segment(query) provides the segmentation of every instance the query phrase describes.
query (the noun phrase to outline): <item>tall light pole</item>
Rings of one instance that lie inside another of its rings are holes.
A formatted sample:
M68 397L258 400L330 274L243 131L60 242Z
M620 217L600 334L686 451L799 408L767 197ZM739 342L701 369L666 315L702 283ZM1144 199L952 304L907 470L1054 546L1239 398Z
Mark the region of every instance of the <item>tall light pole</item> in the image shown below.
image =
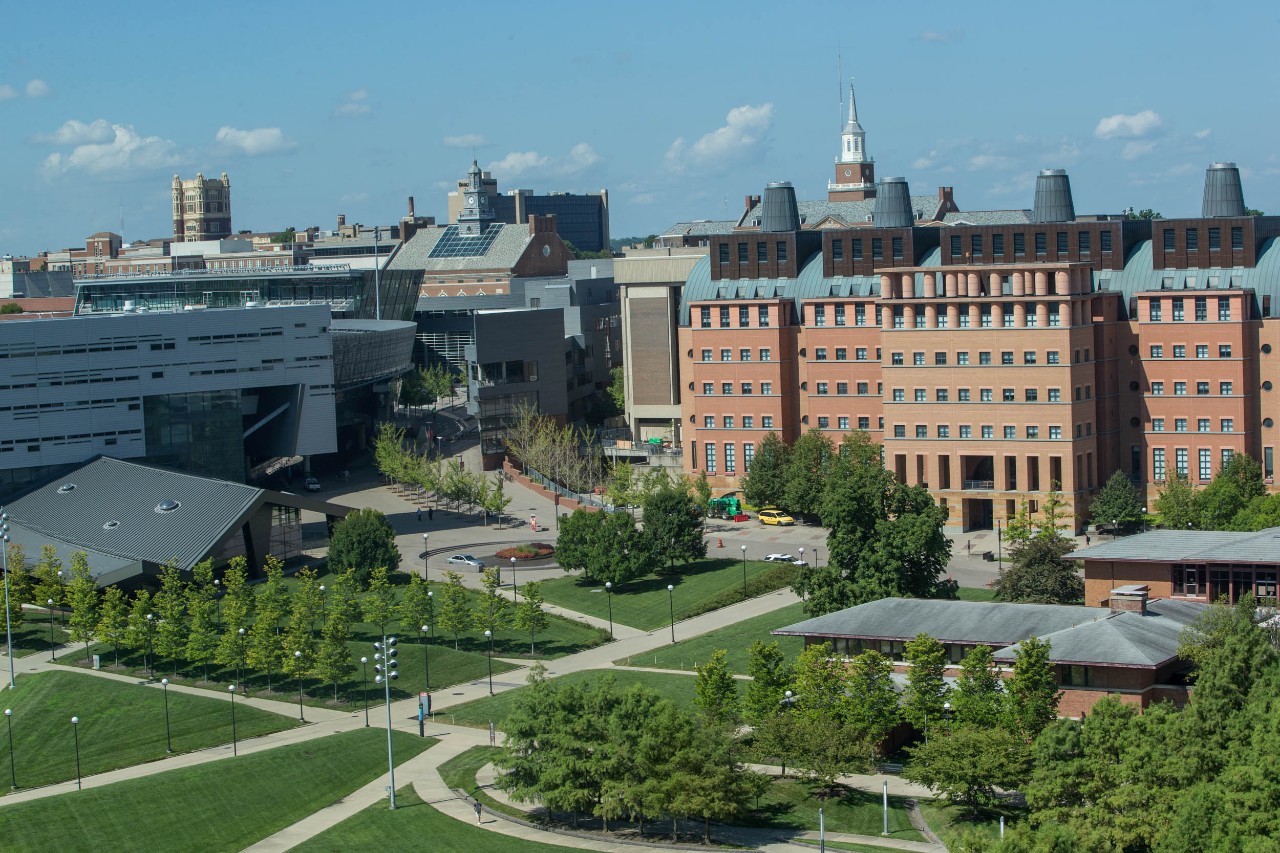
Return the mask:
M997 519L996 521L997 543L997 562L998 568L1002 563L1002 541L1001 520Z
M805 548L802 545L799 549L799 560L804 563Z
M379 225L374 227L374 246L375 250L374 259L375 283L375 291L376 319L381 320L380 293L380 272L379 251L380 229Z
M488 671L489 695L493 696L492 667L493 645L492 634L492 630L486 629L484 633L488 643Z
M6 653L9 659L9 667L10 689L15 688L14 661L14 655L12 649L12 640L10 618L9 585L9 574L7 562L7 552L10 539L8 532L9 528L7 523L8 517L6 512L0 510L0 558L3 562L4 582L4 597L6 632Z
M362 666L362 686L365 722L365 727L369 727L368 704L367 679L367 666L368 660L367 656L363 656L359 659Z
M11 775L11 789L16 791L18 787L16 783L16 771L14 763L14 752L12 730L12 711L9 707L4 710L7 725L10 757Z
M423 643L424 653L424 667L425 673L424 682L426 691L430 693L429 662L429 646L428 642L422 640L422 634L427 633L429 638L430 624L423 624L420 630L420 639Z
M73 727L73 731L75 746L76 774L77 790L82 790L81 777L81 769L78 742L78 726L79 720L76 715L71 718L71 723Z
M232 742L233 748L233 757L238 755L236 722L235 709L235 704L236 684L231 684L228 688L230 697L231 707L231 717L233 738Z
M51 655L51 662L56 660L56 648L54 642L54 613L53 608L54 600L51 598L47 598L47 605L49 612L49 622L50 632L49 636Z
M161 682L164 696L164 706L166 733L166 751L169 755L173 752L171 744L171 732L169 711L169 707L167 699L167 689L169 682L167 678L162 678Z
M294 651L295 665L297 672L298 695L299 709L299 721L306 723L305 719L303 701L302 678L301 663L302 654L301 650Z
M742 556L743 576L743 599L746 600L748 595L747 588L747 559L746 555L747 547L745 544L740 547Z
M516 570L517 563L517 559L514 555L510 560L512 576L513 595L513 599L516 604L518 604L518 587Z
M424 572L423 579L428 581L428 562L429 554L428 547L429 533L424 532L422 535L424 551L423 557L424 561Z
M813 553L814 565L815 567L819 565L819 553L818 548L816 545L813 549Z
M674 614L673 593L674 587L672 584L668 584L667 589L669 596L669 603L671 634L671 640L673 644L676 642L674 628Z
M383 684L385 700L387 724L387 744L390 782L389 791L390 810L395 810L395 791L394 766L392 743L392 722L389 686L391 681L398 678L396 655L396 638L383 636L383 642L374 642L375 656L375 683Z
M153 667L153 636L154 614L149 612L146 616L147 630L147 652L146 656L147 660L148 676L149 680L153 679L154 674Z
M612 614L611 601L612 582L606 580L605 587L607 597L610 638L612 641L614 637Z
M244 645L245 641L246 630L244 627L240 627L237 632L240 639L238 647L239 653L236 664L237 668L237 681L240 681L242 677L241 668L246 654L246 650Z

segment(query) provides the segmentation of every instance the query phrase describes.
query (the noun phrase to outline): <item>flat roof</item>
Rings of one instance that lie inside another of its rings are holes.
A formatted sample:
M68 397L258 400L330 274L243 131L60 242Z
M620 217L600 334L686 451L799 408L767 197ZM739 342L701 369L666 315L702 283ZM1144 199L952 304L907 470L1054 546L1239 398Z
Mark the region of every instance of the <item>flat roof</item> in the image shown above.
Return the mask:
M1179 530L1158 530L1118 538L1067 554L1066 559L1112 561L1151 562L1280 563L1280 526L1255 532L1242 532Z

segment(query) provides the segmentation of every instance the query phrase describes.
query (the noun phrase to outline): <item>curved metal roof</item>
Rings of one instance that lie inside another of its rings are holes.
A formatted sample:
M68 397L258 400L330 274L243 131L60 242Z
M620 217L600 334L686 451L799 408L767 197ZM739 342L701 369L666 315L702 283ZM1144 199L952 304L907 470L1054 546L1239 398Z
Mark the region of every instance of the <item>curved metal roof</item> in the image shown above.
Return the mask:
M1156 291L1250 289L1254 290L1254 313L1261 317L1261 297L1270 296L1274 302L1280 295L1280 246L1275 238L1269 238L1263 243L1255 267L1221 267L1194 269L1152 269L1152 242L1148 240L1137 244L1131 252L1122 270L1094 270L1094 289L1120 292L1126 300L1139 292Z

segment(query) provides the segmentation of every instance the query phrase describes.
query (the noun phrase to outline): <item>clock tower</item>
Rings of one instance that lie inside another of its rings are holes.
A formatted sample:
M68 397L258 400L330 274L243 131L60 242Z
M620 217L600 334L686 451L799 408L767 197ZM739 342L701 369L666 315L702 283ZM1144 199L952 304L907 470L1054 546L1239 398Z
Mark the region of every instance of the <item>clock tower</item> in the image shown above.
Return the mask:
M849 115L841 134L841 146L839 155L835 159L835 179L828 184L828 201L856 201L874 198L876 194L874 171L874 160L867 154L865 146L865 132L858 122L854 89L851 79Z
M479 236L495 219L489 196L485 191L483 176L477 162L473 159L465 186L460 187L463 205L457 219L459 234Z

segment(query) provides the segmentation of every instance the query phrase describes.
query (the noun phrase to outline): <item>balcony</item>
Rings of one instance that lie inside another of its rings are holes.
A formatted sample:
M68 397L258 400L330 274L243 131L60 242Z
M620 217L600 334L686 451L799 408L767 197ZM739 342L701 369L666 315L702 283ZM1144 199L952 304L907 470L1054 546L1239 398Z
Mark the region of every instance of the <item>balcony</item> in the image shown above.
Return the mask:
M993 491L995 488L994 481L990 480L963 480L963 490L970 490Z

